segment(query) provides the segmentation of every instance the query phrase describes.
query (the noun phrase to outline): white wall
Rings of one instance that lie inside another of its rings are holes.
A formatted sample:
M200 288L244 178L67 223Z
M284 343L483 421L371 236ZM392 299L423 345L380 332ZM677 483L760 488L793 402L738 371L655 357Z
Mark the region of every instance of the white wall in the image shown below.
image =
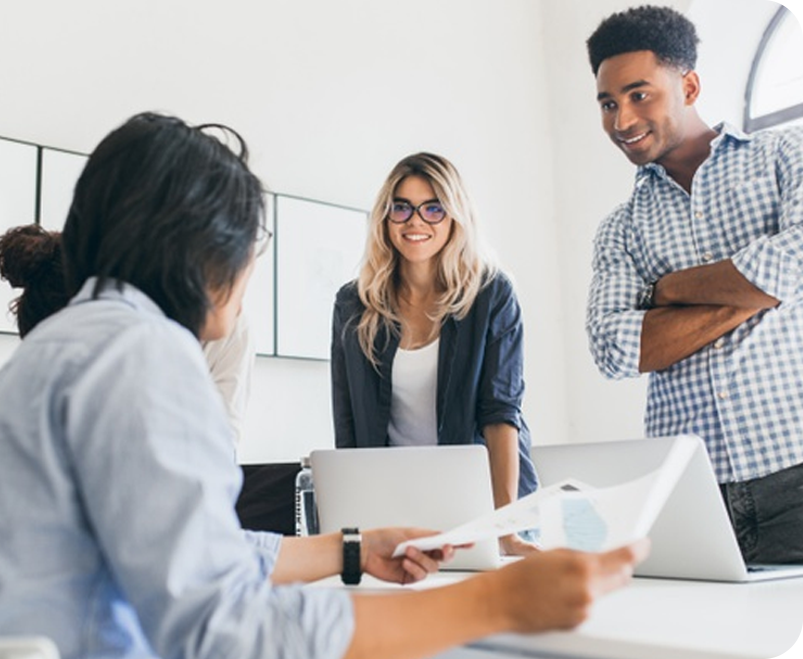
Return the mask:
M563 441L588 441L634 437L642 434L645 380L608 382L599 374L587 348L587 340L584 327L587 290L591 275L592 242L597 226L603 217L628 195L633 179L633 167L610 143L601 128L594 79L587 58L584 42L605 16L635 4L624 0L565 0L545 4L544 22L550 25L546 47L555 65L550 68L549 78L553 169L556 173L557 222L560 228L557 249L561 256L557 274L562 282L564 319L562 323L565 343L564 364L567 385L566 396L569 413Z
M528 415L536 429L558 437L564 427L559 283L553 275L557 262L549 146L546 138L545 56L542 50L540 5L529 0L505 0L503 12L493 0L411 0L401 5L365 0L229 1L164 2L149 0L124 6L97 0L15 5L14 20L0 23L0 52L6 61L24 61L24 66L3 69L2 89L6 100L0 118L0 135L86 152L109 130L137 110L156 109L175 113L191 121L223 121L237 128L250 143L256 170L273 190L367 209L385 174L398 159L421 148L442 153L458 164L486 221L487 237L497 249L502 263L519 280L527 325ZM327 364L259 359L242 454L243 460L296 459L314 446L332 445Z
M192 122L221 121L236 127L250 143L255 171L276 191L367 209L390 166L406 154L423 148L445 154L461 169L483 217L486 236L517 283L525 315L527 393L524 411L539 444L640 435L644 381L605 382L588 357L583 324L593 233L602 216L629 193L632 167L608 142L599 127L593 78L586 62L584 41L602 18L633 3L622 0L411 0L402 4L367 0L231 0L223 5L212 0L112 3L101 0L45 1L14 4L13 19L0 21L0 57L18 65L1 68L0 135L88 153L103 135L133 113L148 108L175 113ZM245 461L291 460L331 441L328 363L259 358L241 457ZM725 39L733 49L744 48L740 28L756 28L752 19L722 20L737 5L773 5L765 0L694 0L705 49ZM0 336L0 362L16 346L16 338ZM727 63L709 77L732 82ZM691 0L671 3L685 11Z

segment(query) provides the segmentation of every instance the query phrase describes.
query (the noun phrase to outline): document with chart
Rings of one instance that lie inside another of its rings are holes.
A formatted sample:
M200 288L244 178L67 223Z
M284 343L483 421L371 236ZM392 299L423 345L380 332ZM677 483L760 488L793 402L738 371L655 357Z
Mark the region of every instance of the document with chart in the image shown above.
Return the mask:
M681 441L674 445L659 468L637 479L609 487L597 488L577 480L567 479L533 493L479 518L440 534L404 542L397 546L393 556L401 555L408 545L424 550L436 549L446 544L457 545L469 544L490 537L497 537L529 529L538 530L539 544L543 549L565 547L586 551L601 552L627 544L646 536L671 492L690 460L696 446L692 441Z

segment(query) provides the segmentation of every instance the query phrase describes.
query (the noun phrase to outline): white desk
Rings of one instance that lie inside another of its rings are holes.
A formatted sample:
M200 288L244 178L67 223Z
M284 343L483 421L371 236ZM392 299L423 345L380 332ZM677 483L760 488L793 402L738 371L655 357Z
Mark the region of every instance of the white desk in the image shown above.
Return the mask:
M766 659L784 653L799 638L803 624L803 578L748 584L730 584L637 578L627 587L597 600L588 621L573 631L526 636L509 634L490 637L441 655L438 659L487 659L509 657L524 657L560 659ZM465 578L466 574L441 572L413 588L437 587ZM389 586L368 577L356 592L391 592L402 587ZM319 581L323 585L337 585L338 579Z

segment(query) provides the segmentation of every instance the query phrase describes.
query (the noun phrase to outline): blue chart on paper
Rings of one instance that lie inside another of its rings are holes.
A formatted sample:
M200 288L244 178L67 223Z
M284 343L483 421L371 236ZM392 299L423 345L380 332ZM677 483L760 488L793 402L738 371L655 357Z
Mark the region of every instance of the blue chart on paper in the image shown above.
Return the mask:
M605 521L598 513L590 501L582 498L568 498L561 501L561 508L564 532L569 548L585 551L600 551L603 546L608 535L608 527Z

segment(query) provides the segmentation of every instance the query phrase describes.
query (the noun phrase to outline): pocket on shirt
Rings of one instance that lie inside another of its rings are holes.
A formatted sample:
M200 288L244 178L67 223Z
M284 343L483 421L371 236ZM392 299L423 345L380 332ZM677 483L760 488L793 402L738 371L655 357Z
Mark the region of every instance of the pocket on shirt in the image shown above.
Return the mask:
M763 176L743 181L726 191L720 221L723 227L723 233L731 254L738 251L761 236L776 234L779 230L779 215L780 197L777 182L774 177Z

